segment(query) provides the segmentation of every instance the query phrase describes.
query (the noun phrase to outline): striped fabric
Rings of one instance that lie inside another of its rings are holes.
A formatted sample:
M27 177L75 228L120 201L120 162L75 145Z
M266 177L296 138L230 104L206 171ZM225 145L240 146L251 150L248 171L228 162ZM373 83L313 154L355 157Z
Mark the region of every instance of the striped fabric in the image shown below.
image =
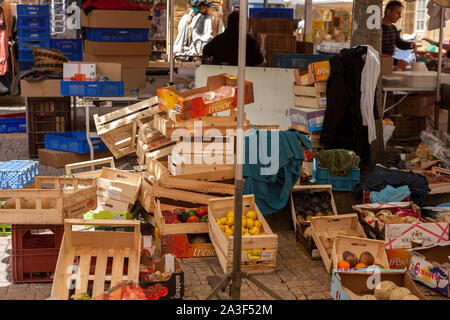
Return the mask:
M409 42L403 41L400 37L399 31L397 29L394 25L388 26L382 24L382 54L393 55L396 47L399 49L405 50L410 49L411 43Z

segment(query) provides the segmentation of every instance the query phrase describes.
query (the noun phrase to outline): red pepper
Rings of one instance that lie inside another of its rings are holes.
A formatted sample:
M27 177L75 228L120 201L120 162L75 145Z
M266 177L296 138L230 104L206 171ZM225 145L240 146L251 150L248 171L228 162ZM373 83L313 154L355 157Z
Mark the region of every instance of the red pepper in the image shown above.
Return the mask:
M201 218L206 215L208 214L208 210L206 206L202 206L196 209L197 215L198 215L200 219Z
M192 216L188 218L186 222L189 223L196 223L200 222L200 218L197 216Z

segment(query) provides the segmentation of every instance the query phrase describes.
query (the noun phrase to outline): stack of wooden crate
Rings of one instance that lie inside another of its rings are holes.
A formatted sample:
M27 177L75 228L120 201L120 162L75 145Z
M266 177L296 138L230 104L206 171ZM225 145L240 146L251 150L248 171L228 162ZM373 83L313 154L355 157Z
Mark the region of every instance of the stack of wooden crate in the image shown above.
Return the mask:
M269 67L273 66L274 54L277 53L296 53L296 38L294 34L294 22L292 18L262 18L250 17L248 23L249 32L258 42L261 50L266 60L267 66Z

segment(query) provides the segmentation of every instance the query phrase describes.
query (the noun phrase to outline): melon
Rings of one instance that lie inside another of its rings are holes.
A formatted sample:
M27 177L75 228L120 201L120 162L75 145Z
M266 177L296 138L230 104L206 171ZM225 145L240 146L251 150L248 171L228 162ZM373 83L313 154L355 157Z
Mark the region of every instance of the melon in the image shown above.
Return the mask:
M404 300L420 300L417 296L410 294L405 296L401 299Z
M391 293L394 289L398 288L398 286L394 283L391 281L383 281L381 282L380 283L380 287L374 290L375 296L378 300L389 300Z
M377 298L373 295L363 295L365 296L361 296L360 300L377 300Z
M397 287L390 293L389 300L403 300L403 298L411 294L410 290L404 287Z

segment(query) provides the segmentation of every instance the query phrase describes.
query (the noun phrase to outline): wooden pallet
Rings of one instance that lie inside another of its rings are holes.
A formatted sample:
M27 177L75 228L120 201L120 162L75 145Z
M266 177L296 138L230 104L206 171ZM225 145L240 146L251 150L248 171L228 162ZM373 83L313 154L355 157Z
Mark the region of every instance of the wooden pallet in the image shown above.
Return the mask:
M95 179L48 177L35 177L35 184L21 189L10 189L0 190L0 199L8 201L0 207L0 224L62 224L65 218L76 218L89 211L96 208L97 200L95 193L96 187L96 183Z
M156 96L143 101L102 116L94 115L94 120L98 135L106 145L116 159L120 158L135 151L138 129L137 120L143 118L150 118L160 112L158 105L158 100Z
M294 101L295 106L312 108L317 109L326 108L326 82L318 82L311 86L301 86L293 85Z
M121 170L112 169L103 167L101 174L97 179L97 194L98 196L132 204L136 202L141 185L142 179L140 175Z
M269 235L249 236L242 236L242 271L250 274L267 273L275 272L278 243L278 236L274 234L256 205L253 195L245 195L243 198L243 215L249 210L254 210L258 216L258 220L262 223L263 229ZM209 226L209 234L221 266L225 274L229 274L232 272L233 256L233 237L226 236L217 224L216 219L225 217L228 211L233 210L234 206L234 197L221 198L211 199L208 204Z
M96 178L100 176L102 169L89 171L86 172L72 173L72 170L77 169L85 168L90 166L93 170L93 166L104 164L109 164L111 168L115 168L114 158L112 157L108 157L106 158L105 158L94 160L68 164L65 167L66 171L66 175L70 177L85 178Z
M112 287L125 280L131 280L138 283L139 277L139 264L141 244L140 222L133 220L96 220L96 225L107 226L126 226L134 228L134 232L102 231L73 231L71 226L92 224L92 220L65 219L64 224L65 230L56 267L51 296L61 300L68 300L70 292L69 284L71 279L76 279L74 284L75 294L88 292L88 283L93 281L92 298L104 293L107 283ZM95 274L90 276L91 257L96 257ZM107 274L107 266L108 256L113 258L111 274ZM128 259L127 274L124 274L124 259Z

